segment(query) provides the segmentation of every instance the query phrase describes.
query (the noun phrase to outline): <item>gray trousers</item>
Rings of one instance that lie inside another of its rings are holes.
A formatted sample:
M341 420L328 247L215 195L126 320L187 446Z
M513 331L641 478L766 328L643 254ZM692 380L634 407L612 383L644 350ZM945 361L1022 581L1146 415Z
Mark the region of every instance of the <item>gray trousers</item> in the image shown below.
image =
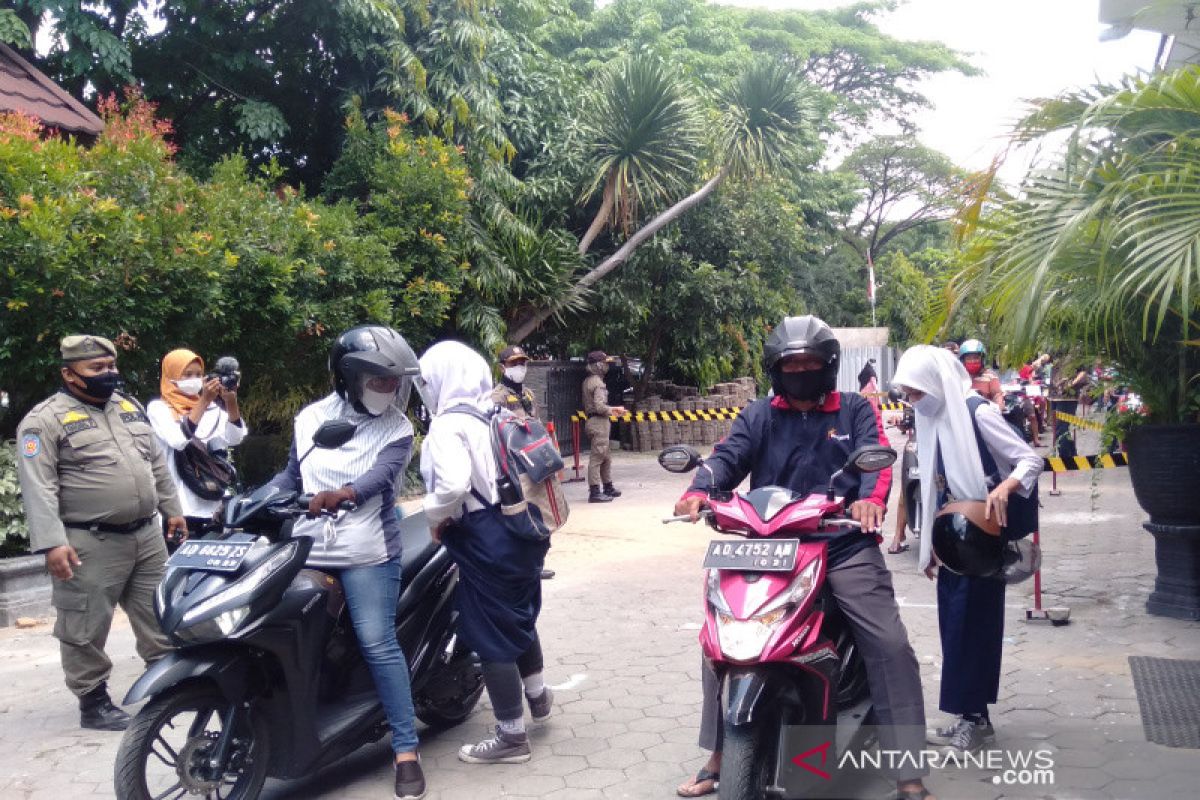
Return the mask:
M126 612L135 635L138 654L148 663L158 659L171 650L154 613L154 593L164 574L167 552L161 526L156 519L138 531L123 534L103 533L67 528L67 538L82 563L72 567L74 575L69 581L52 580L52 603L58 612L53 634L60 642L61 660L67 686L78 697L107 681L113 665L104 650L117 604Z
M607 417L589 417L585 424L585 430L589 438L590 448L588 467L588 483L590 487L600 487L604 484L611 484L610 421Z
M918 663L899 614L891 578L878 547L871 547L861 551L828 573L828 581L842 611L852 627L854 639L865 662L881 749L916 753L924 748L925 726L924 703ZM719 751L723 743L723 724L721 702L721 680L708 660L703 658L702 673L703 702L699 743L704 750ZM928 774L928 769L914 769L906 764L903 769L889 776L897 780L909 780Z

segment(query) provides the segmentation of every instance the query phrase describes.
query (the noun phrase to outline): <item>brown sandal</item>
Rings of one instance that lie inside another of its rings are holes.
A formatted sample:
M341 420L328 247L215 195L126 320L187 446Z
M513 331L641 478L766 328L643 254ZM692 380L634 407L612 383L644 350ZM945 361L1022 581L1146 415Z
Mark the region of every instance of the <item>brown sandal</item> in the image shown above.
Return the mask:
M700 797L717 792L719 777L719 772L713 772L706 769L700 769L690 784L691 789L686 789L682 786L677 788L677 796L689 798ZM698 790L697 787L706 782L710 782L711 786L705 790Z

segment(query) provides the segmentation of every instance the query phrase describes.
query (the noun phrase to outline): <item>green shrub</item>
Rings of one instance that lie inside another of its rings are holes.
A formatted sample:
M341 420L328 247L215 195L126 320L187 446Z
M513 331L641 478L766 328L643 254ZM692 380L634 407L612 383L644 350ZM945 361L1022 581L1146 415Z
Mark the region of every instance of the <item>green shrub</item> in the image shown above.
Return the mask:
M191 178L173 164L168 125L154 118L153 107L132 94L122 106L110 98L100 104L107 129L92 149L43 133L35 121L15 114L0 115L0 300L0 371L14 404L3 424L9 426L57 385L58 340L69 333L90 332L112 337L123 351L119 364L133 394L144 400L158 394L158 362L168 350L186 345L212 362L220 355L234 354L242 363L245 384L243 410L256 429L286 428L296 409L329 390L324 358L332 339L345 328L367 320L395 326L420 348L439 332L463 282L468 178L460 154L437 139L414 137L398 116L374 133L352 120L358 135L380 142L361 194L333 202L306 200L293 188L279 185L277 170L249 176L244 158L228 157L205 182Z
M15 444L11 441L0 441L0 557L7 557L27 553L29 541L24 521L16 468L16 453Z

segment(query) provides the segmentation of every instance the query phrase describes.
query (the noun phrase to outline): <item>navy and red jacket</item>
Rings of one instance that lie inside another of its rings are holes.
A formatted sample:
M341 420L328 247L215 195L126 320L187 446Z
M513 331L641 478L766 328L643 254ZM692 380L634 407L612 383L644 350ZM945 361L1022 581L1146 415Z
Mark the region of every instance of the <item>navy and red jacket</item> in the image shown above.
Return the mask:
M803 495L827 490L831 475L843 466L852 451L864 445L889 444L874 406L858 394L841 394L835 391L828 395L822 405L809 412L796 411L781 397L759 399L746 407L734 422L728 437L716 445L713 453L707 459L717 490L734 490L749 475L751 489L767 486L785 487ZM866 500L885 508L891 484L891 468L874 474L842 474L833 485L836 494L845 498L847 507L857 500ZM861 550L879 544L879 537L852 530L828 542L829 567L837 566ZM710 487L708 471L700 470L685 496L705 495Z

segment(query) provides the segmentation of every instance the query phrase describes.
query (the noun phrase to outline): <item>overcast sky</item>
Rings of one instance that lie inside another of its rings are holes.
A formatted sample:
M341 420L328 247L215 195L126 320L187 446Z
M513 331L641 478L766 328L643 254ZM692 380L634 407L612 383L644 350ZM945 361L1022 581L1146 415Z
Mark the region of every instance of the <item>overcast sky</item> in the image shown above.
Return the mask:
M1113 80L1123 74L1152 68L1159 41L1158 35L1136 30L1120 41L1100 42L1097 0L909 0L895 12L878 20L883 32L901 39L937 40L969 55L971 61L986 74L971 78L954 75L936 76L921 88L936 106L918 116L922 140L966 168L985 168L1003 145L1002 138L1025 107L1024 99L1057 95L1068 89L1088 85L1098 79ZM842 0L717 0L725 4L773 8L818 9L850 5ZM1019 180L1025 165L1013 162L1001 174L1010 181Z

